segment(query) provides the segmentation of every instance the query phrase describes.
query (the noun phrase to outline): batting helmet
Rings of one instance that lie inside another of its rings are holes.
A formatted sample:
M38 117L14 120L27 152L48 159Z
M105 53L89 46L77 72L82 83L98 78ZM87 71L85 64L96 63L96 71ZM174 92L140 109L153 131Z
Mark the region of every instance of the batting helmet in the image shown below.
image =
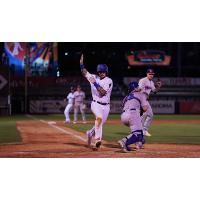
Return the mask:
M100 72L104 72L108 73L108 66L105 64L98 64L97 67L97 73Z
M152 68L148 68L150 69L147 69L147 73L154 74L155 74L154 70Z
M129 92L133 91L134 89L138 87L138 83L135 81L131 82L130 82L128 86Z

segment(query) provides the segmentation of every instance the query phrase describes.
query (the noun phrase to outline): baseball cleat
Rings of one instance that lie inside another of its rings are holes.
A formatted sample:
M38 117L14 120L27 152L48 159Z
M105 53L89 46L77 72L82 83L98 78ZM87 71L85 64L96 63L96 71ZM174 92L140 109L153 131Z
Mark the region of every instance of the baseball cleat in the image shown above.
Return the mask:
M73 124L76 124L78 122L74 121L73 120Z
M92 142L92 135L90 131L86 131L87 139L87 143L88 147L90 147Z
M143 135L146 136L150 137L152 135L147 131L143 131Z
M120 147L124 153L128 153L130 150L122 140L119 140L118 143Z
M95 144L95 146L97 149L100 148L101 144L101 140L97 140Z
M141 143L143 142L137 142L135 143L136 149L141 149L143 144Z

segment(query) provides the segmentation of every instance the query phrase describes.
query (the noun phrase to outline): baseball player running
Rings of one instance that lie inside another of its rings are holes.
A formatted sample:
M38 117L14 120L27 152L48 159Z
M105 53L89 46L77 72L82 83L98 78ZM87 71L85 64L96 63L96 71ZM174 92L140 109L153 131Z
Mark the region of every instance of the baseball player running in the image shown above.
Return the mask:
M98 64L97 67L97 75L91 74L87 71L83 63L83 55L82 53L80 60L80 66L83 76L90 82L91 88L92 97L93 99L91 103L91 109L93 113L95 116L95 123L92 129L91 129L86 132L88 140L88 145L90 148L93 136L95 140L95 148L97 149L101 146L102 140L102 133L103 125L106 121L110 110L110 98L113 86L113 82L111 78L107 77L108 73L108 68L106 64Z
M66 102L68 99L68 103L64 111L65 119L65 123L70 123L70 118L69 114L73 107L74 101L74 89L72 86L70 89L71 91L67 96L65 100Z
M75 102L74 103L74 120L73 122L74 124L77 123L78 115L79 108L82 116L82 122L85 123L86 123L85 108L84 100L85 98L85 92L81 90L80 84L79 86L78 84L77 89L74 93Z
M148 104L148 109L144 114L143 112L142 118L143 134L146 136L151 136L151 135L148 131L148 130L153 119L153 112L148 100L150 95L151 91L155 93L156 93L160 90L161 86L161 82L158 78L158 82L157 80L155 85L153 81L154 74L155 74L153 69L149 68L147 71L147 75L146 77L139 80L139 87L143 93L144 94L145 94Z
M123 110L122 114L121 115L121 120L123 124L129 126L131 130L131 133L126 137L118 141L119 144L123 152L129 152L130 150L129 145L134 144L136 144L136 149L140 149L144 143L144 139L143 135L141 119L140 114L140 109L142 108L144 112L146 111L148 107L148 103L144 94L140 92L141 90L138 86L138 82L133 82L129 83L129 93L124 99L122 104Z

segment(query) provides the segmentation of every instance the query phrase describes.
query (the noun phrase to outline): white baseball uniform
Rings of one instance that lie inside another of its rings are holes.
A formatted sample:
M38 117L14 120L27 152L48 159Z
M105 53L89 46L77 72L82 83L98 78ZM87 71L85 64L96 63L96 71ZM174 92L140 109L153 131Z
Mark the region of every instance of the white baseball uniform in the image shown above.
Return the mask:
M156 89L153 81L148 79L147 77L140 79L139 82L139 88L141 88L141 92L145 94L146 96L148 108L146 112L144 112L141 118L142 118L142 121L143 131L148 131L148 130L153 119L153 112L148 100L149 96L152 90L153 93L154 91L155 93Z
M80 91L76 91L75 93L74 91L74 96L75 100L73 101L75 101L74 106L74 122L76 122L78 118L78 111L80 108L80 110L82 116L82 120L85 121L86 119L85 115L84 102L85 96L85 92L82 91L78 92Z
M68 103L64 111L65 119L66 117L66 122L70 122L70 119L69 114L72 109L74 102L74 93L70 92L67 97L66 99L68 100Z
M90 83L91 87L91 91L93 100L91 104L91 109L93 113L96 117L95 124L93 128L90 130L94 132L95 134L95 139L102 139L102 131L103 125L106 121L110 110L110 98L113 86L113 82L111 78L107 77L100 79L100 77L96 75L88 73L85 76ZM90 82L90 78L91 78L94 77L96 81L96 83L100 85L106 92L107 93L103 96L100 94L96 88L93 83ZM97 119L100 118L101 120L101 122L99 126Z

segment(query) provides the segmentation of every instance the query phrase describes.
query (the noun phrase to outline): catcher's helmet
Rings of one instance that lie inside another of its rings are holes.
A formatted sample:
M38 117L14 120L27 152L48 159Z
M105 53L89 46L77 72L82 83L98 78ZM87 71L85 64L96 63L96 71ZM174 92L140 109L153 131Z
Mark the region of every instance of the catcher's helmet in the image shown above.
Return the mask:
M154 70L152 68L148 68L150 69L147 69L147 73L154 74L155 74Z
M108 73L108 66L105 64L98 64L97 67L97 73L100 72L104 72Z
M128 88L129 92L133 91L134 89L138 87L138 83L135 81L133 81L129 83Z

